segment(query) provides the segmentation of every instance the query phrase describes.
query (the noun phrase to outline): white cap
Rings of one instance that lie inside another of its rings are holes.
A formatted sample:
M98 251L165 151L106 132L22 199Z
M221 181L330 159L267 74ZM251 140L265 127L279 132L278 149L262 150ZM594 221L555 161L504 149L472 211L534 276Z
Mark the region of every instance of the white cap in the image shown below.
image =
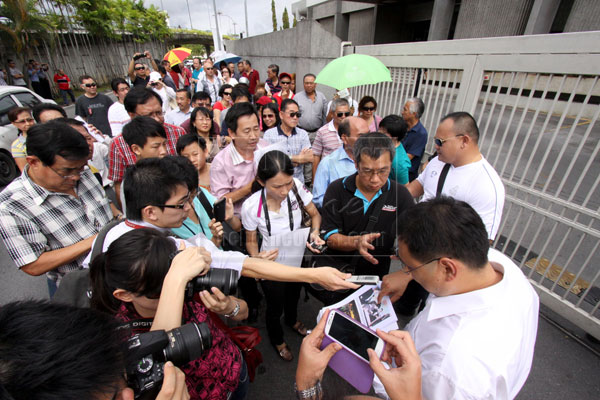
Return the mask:
M162 78L159 72L155 71L153 71L152 73L151 71L149 78L150 76L149 82L156 82L161 80Z

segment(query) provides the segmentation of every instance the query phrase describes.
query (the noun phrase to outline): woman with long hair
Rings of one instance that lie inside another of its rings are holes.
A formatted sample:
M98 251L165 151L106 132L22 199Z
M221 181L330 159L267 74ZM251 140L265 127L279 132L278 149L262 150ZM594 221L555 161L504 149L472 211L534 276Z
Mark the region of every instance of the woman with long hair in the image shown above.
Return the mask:
M263 106L260 115L262 131L264 132L269 129L278 126L281 122L278 105L277 103L270 102Z
M211 136L213 131L213 121L211 113L206 107L196 107L192 112L190 118L190 132L195 134L199 137L204 138L208 151L208 155L206 161L210 163L220 150L217 138Z
M190 322L207 323L213 343L199 359L193 360L181 368L185 372L187 388L192 399L244 399L248 385L247 369L239 349L226 334L215 325L208 311L225 316L233 320L241 320L247 316L247 307L245 302L232 296L227 296L215 287L199 292L200 301L185 301L185 291L187 283L194 278L207 272L210 264L210 254L202 248L189 248L178 252L176 242L156 229L140 228L126 233L111 244L106 252L95 257L90 268L90 278L92 285L91 307L113 315L122 322L129 322L134 334L149 330L170 330Z
M378 131L379 125L382 118L375 114L377 107L377 103L375 99L371 96L364 96L360 101L358 107L359 116L366 121L369 126L369 131L374 132Z
M311 231L308 240L319 245L326 244L319 236L321 217L312 201L312 195L297 178L293 178L294 168L290 157L280 151L269 151L261 158L258 165L256 180L262 188L253 194L242 205L242 221L246 236L246 248L250 256L275 260L278 254L278 250L258 251L258 232L263 238L301 229L304 221L310 217ZM267 303L266 324L270 341L281 358L286 361L292 361L293 355L285 340L280 322L281 314L285 315L285 323L300 335L306 335L307 329L297 318L297 305L301 287L300 283L278 282L263 280L261 282ZM308 245L309 249L317 253L319 252Z
M222 111L229 108L233 103L232 96L232 92L233 86L229 84L224 84L219 88L218 95L220 99L214 103L213 108L213 115L214 113L213 121L220 127L220 117Z

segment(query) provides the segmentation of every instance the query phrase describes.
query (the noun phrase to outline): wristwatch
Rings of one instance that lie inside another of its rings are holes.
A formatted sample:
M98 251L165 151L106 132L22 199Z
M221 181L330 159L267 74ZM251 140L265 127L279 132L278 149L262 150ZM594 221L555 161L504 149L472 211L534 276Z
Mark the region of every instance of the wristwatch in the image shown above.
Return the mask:
M296 394L296 398L299 400L304 400L308 399L313 400L318 400L322 398L323 393L321 383L319 379L314 386L307 389L302 390L298 390L298 389L295 383L294 387Z
M225 317L227 318L231 318L235 317L239 314L241 307L240 308L240 303L236 301L236 304L232 312L228 314L224 314Z

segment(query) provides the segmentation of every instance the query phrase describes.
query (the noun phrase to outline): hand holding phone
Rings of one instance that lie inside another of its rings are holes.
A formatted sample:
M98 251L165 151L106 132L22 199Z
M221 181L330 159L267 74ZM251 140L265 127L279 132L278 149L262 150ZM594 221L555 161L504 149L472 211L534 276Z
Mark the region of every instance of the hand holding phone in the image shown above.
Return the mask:
M223 222L225 221L226 211L226 199L225 197L221 199L214 203L213 208L214 215L217 222Z
M329 313L325 327L325 334L344 348L351 353L369 363L369 357L367 349L373 349L378 357L382 356L385 346L385 342L373 331L342 313L337 310L334 310Z

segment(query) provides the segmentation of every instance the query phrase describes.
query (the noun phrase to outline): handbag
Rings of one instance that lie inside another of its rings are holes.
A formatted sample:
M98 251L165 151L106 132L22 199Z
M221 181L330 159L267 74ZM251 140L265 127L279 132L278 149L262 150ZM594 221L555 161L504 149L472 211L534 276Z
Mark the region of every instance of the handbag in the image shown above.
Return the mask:
M231 327L227 326L217 314L209 310L210 317L216 326L226 333L231 339L240 349L247 366L250 382L254 381L257 367L263 362L263 358L261 352L256 348L262 339L259 330L256 328L248 326L241 326Z

